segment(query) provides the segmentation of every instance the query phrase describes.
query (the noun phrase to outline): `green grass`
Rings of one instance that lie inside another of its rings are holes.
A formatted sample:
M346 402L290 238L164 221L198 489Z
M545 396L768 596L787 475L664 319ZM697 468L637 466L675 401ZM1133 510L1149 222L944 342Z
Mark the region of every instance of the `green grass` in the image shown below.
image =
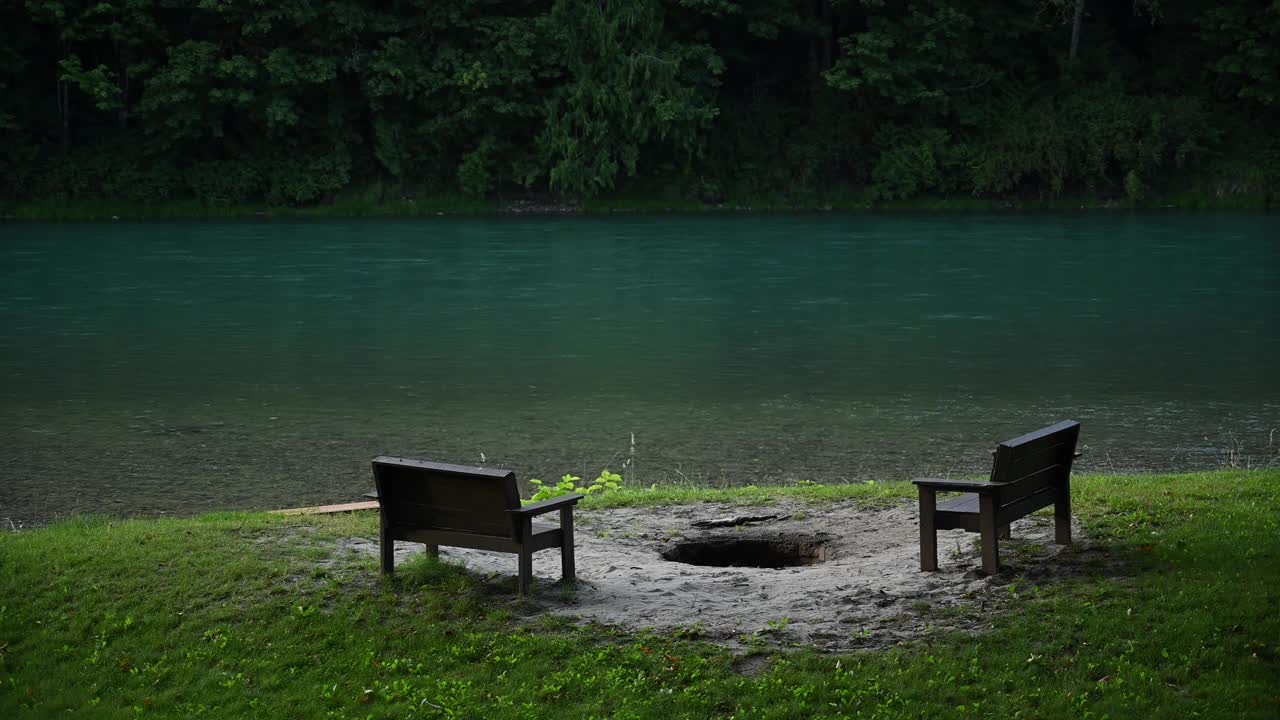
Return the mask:
M626 192L628 193L616 193L586 200L581 203L581 211L588 214L604 214L614 212L637 213L700 212L719 209L714 205L706 203L696 198L673 196L666 196L660 193L656 194Z
M1268 198L1260 193L1247 193L1222 195L1200 192L1180 192L1161 197L1143 204L1144 207L1173 208L1191 210L1262 210L1268 208Z
M656 485L649 488L625 487L617 491L588 496L583 502L583 507L589 509L621 507L650 507L708 502L732 503L742 505L760 505L786 498L800 498L818 502L830 502L852 499L862 500L874 504L898 500L908 495L915 497L915 487L907 483L883 483L871 482L827 485L805 482L793 485L760 487L752 485L721 488L707 488L690 485Z
M337 537L376 537L375 515L291 517L237 513L155 520L82 519L0 536L0 717L511 718L813 718L864 717L1276 718L1280 703L1280 471L1143 476L1086 476L1075 481L1074 508L1094 539L1124 572L1107 571L1041 588L1021 577L1000 586L1009 598L991 630L972 637L935 632L906 645L839 656L768 646L757 675L741 674L730 652L694 641L596 626L576 627L514 599L512 579L481 579L425 558L404 564L391 582L378 577L375 557L339 552ZM682 489L637 490L592 499L591 505L720 501L762 503L790 493L821 502L910 496L910 485L890 484L713 491Z
M306 218L409 217L424 217L444 215L479 215L496 213L499 206L493 201L480 200L457 196L435 196L412 200L380 200L367 195L355 194L338 198L329 203L297 208L255 204L209 205L196 200L179 200L148 204L98 200L24 202L0 210L0 214L17 220L38 221L166 220L179 219Z
M633 214L839 211L844 212L887 211L947 211L1044 210L1067 211L1116 209L1257 210L1267 208L1267 198L1258 194L1217 195L1192 191L1153 196L1136 204L1113 199L1085 198L998 200L966 196L914 198L890 201L872 201L865 193L844 189L822 194L768 195L728 198L718 204L667 193L619 192L583 201L575 211L590 215L629 213ZM149 204L105 200L27 201L0 207L0 217L31 221L77 221L181 219L419 217L500 214L506 205L498 199L480 199L459 195L424 195L415 199L388 199L380 184L366 190L352 190L326 203L294 208L255 204L209 205L189 198Z

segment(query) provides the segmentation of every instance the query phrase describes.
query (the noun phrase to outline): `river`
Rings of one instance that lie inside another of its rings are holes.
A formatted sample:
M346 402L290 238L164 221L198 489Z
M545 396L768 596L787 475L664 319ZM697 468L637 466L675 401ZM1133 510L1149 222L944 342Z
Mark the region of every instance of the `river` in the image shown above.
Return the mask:
M372 486L367 461L381 453L514 468L522 478L621 471L632 486L674 482L713 485L879 480L982 473L996 442L1064 418L1082 421L1083 473L1280 465L1280 216L1258 213L1093 213L783 215L69 224L0 224L0 523L17 528L76 513L147 515L352 501Z

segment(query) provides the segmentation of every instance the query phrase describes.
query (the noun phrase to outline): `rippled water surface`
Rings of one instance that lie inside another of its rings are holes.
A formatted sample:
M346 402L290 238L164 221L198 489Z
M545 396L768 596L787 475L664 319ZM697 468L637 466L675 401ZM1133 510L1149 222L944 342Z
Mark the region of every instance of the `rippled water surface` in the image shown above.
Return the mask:
M0 224L0 523L29 524L74 512L183 513L219 508L261 508L353 500L370 486L367 461L381 452L515 468L522 478L626 469L629 481L722 484L847 480L981 472L998 440L1068 417L1083 422L1084 471L1280 464L1280 306L1280 219L1271 214L1068 214L786 216L142 224Z

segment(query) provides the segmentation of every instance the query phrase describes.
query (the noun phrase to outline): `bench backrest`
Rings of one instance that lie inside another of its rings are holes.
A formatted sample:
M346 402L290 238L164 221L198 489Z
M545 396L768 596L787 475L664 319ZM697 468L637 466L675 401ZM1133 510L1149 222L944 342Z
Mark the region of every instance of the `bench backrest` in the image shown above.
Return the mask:
M509 510L519 508L520 501L514 472L432 462L398 457L381 456L372 461L373 471L384 522L394 527L433 530L445 530L511 538L515 537L515 525Z
M1028 479L1020 488L1024 496L1045 487L1065 484L1069 479L1080 429L1079 422L1067 420L1001 443L996 449L991 478L992 482L1007 483Z

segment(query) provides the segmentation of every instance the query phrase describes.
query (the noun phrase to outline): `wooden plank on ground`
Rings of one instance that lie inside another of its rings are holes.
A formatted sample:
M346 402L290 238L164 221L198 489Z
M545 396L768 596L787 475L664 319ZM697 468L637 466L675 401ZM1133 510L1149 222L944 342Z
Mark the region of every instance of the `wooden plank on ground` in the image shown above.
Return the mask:
M377 509L379 505L378 501L367 501L363 502L330 505L314 506L269 511L274 514L291 515L322 514L327 514L372 509Z

